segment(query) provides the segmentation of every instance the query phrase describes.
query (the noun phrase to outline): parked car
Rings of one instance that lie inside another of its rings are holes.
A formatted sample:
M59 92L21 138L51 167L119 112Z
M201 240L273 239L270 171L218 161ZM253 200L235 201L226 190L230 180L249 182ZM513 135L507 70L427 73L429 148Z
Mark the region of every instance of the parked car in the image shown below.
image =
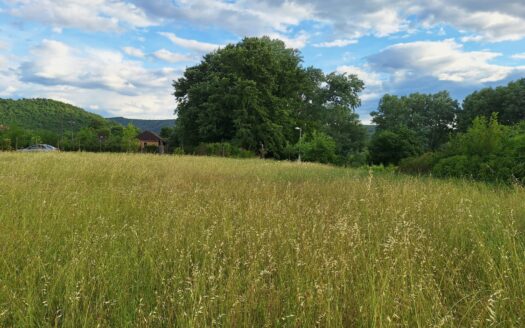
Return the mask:
M59 151L59 149L53 146L45 144L35 144L23 149L18 150L21 152L52 152Z

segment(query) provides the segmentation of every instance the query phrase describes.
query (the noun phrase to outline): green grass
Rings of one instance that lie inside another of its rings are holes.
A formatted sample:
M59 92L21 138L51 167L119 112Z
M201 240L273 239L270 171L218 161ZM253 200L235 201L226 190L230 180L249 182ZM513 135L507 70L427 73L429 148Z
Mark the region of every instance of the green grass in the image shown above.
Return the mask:
M214 326L249 327L275 326L290 327L486 327L524 327L525 321L525 191L457 181L447 181L382 174L370 175L366 172L318 165L210 158L101 154L0 154L0 326L123 327L197 327Z

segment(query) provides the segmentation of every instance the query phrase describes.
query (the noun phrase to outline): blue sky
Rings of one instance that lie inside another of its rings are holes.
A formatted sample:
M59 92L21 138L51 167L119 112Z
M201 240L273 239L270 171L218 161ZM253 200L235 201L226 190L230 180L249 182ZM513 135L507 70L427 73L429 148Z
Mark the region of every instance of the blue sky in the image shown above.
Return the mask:
M329 72L335 71L356 74L365 81L366 88L362 95L363 105L357 110L365 123L370 120L369 112L375 109L381 96L387 93L403 95L414 92L435 92L448 89L458 101L472 91L483 87L500 85L525 76L525 2L521 0L490 1L486 0L376 0L372 1L316 0L288 1L278 0L0 0L0 98L51 98L68 102L105 116L120 116L151 119L172 118L175 104L171 82L181 76L185 68L197 63L204 54L225 44L238 41L245 36L269 36L282 39L290 47L301 49L305 66L313 65Z

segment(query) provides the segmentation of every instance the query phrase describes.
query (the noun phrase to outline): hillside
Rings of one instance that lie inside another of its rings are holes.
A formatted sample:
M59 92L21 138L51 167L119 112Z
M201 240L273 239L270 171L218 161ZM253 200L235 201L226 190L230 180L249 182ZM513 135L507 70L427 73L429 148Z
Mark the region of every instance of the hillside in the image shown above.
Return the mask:
M175 124L175 120L152 120L130 119L122 117L115 117L111 118L106 119L125 126L131 123L142 131L148 130L154 132L159 133L163 127L173 127Z
M86 111L78 107L58 101L49 99L22 99L18 100L6 99L0 99L0 125L17 126L24 129L35 130L47 130L57 133L61 133L65 131L77 131L84 127L93 127L97 128L108 124L107 120L100 116Z

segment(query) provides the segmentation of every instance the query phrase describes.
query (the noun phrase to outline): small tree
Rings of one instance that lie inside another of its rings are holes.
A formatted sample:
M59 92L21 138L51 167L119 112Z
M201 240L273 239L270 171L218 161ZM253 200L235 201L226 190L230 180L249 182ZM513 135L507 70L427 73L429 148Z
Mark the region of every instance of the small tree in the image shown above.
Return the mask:
M121 145L123 150L127 152L132 152L137 151L137 150L139 146L139 142L137 138L139 131L134 125L130 124L129 124L123 129L122 141Z
M324 163L334 163L337 157L336 154L336 143L331 137L324 133L316 131L314 131L311 136L306 142L301 142L297 145L302 156L305 161Z
M382 164L386 165L391 164L397 165L401 159L414 156L421 154L422 150L421 142L416 134L411 130L404 128L400 128L395 131L385 130L386 131L377 132L372 139L369 148L371 162L374 164Z

